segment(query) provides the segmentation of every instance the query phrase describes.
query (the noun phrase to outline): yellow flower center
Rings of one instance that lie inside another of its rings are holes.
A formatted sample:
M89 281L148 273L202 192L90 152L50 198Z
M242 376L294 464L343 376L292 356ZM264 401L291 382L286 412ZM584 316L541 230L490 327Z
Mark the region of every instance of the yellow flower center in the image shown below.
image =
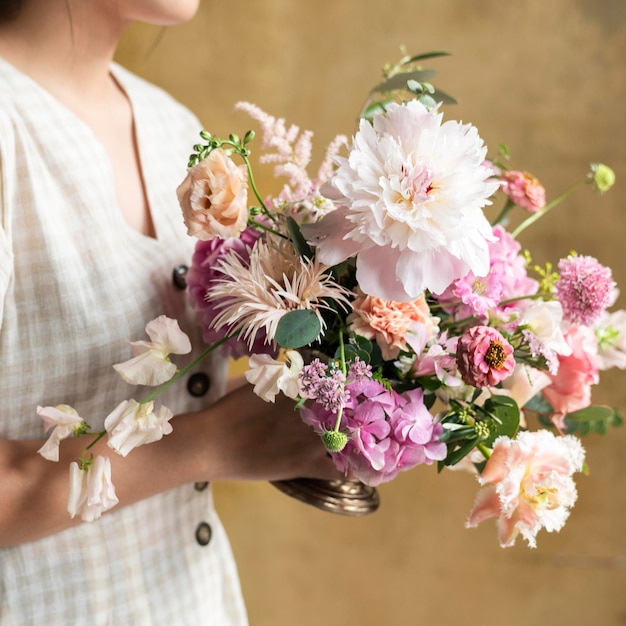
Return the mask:
M498 341L491 341L489 346L485 354L484 360L490 368L497 369L501 369L506 361L506 355L502 343Z

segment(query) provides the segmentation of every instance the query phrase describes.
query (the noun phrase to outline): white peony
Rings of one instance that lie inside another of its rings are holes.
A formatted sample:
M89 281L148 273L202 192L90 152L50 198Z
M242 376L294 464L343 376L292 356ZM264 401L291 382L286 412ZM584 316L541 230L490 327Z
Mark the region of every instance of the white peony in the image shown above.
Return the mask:
M389 300L402 301L414 300L426 289L439 294L454 281L471 271L477 276L484 276L490 268L487 241L493 240L492 230L482 210L498 187L498 182L490 179L492 173L485 163L487 149L474 126L453 121L442 122L442 113L427 110L418 100L399 105L390 105L386 113L375 116L372 124L362 119L348 158L337 157L338 171L323 191L337 203L337 208L316 224L303 226L303 234L317 249L317 257L323 264L334 265L352 256L356 257L358 284L365 293Z

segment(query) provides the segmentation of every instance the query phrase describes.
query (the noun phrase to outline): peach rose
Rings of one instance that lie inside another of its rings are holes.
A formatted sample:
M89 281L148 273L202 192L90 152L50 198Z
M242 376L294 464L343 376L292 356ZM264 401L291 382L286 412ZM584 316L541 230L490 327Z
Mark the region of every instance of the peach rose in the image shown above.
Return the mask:
M357 297L353 303L353 311L347 319L351 331L368 339L375 339L380 348L384 359L389 360L397 357L401 351L407 348L407 336L411 332L420 336L424 345L436 332L436 320L431 316L429 308L423 295L411 302L397 302L366 295L357 288Z
M177 189L177 195L183 214L183 218L189 235L205 241L217 236L223 239L238 237L247 225L247 182L245 166L237 166L223 150L215 149L207 157L189 169L185 179Z
M546 429L534 432L520 432L515 440L502 436L494 442L492 454L478 479L482 487L465 526L472 527L489 518L497 518L500 547L511 547L520 533L531 547L536 547L536 535L542 527L549 532L558 531L562 528L578 496L571 474L582 470L585 453L580 441L571 435L556 436Z

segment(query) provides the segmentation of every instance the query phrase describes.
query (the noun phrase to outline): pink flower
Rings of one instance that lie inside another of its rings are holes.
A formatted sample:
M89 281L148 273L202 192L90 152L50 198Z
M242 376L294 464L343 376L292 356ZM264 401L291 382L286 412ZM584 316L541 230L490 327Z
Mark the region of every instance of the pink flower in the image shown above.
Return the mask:
M397 302L366 295L357 287L357 296L352 305L353 312L348 316L347 321L351 331L368 339L375 339L381 351L384 360L390 360L396 358L401 351L407 350L407 336L411 331L416 332L416 327L420 326L424 337L424 345L435 333L437 328L423 294L418 298L410 302Z
M104 427L109 434L108 441L108 446L124 457L133 449L141 445L157 441L164 436L172 432L172 427L169 421L173 416L172 412L162 405L157 411L153 411L154 407L154 401L139 403L132 399L121 403L105 418Z
M492 386L496 385L512 373L515 366L515 360L513 356L513 348L498 330L487 326L474 326L468 330L461 336L457 345L457 363L459 371L465 383L472 386L479 387Z
M229 255L237 255L247 266L250 256L250 252L259 237L259 233L251 228L245 228L238 238L233 237L226 239L215 237L209 240L197 242L187 276L187 290L190 303L198 315L202 329L204 343L210 345L222 339L229 333L229 329L225 327L218 329L213 328L211 324L219 313L215 301L208 301L206 297L209 289L216 281L225 279L224 274L220 271L221 261ZM265 341L266 334L260 330L250 351L246 342L239 340L236 336L222 345L222 353L235 359L245 356L250 353L275 353L273 347Z
M66 438L77 434L84 431L87 426L83 419L79 416L76 410L67 405L59 405L55 407L49 406L45 407L37 406L37 414L44 420L44 432L47 432L51 427L53 429L51 434L44 444L38 451L40 455L48 460L57 462L59 459L59 446L61 441Z
M616 285L612 279L612 273L610 268L603 266L594 257L571 255L565 259L561 259L558 266L560 274L560 278L555 285L557 297L562 305L566 321L576 324L591 325L598 321L602 314L614 299Z
M177 371L176 365L169 360L169 354L185 354L191 351L191 344L187 335L181 330L177 321L165 316L160 316L147 324L145 329L151 341L140 341L130 342L134 356L131 360L112 366L128 384L157 386L171 379Z
M513 171L505 171L501 176L503 191L513 202L530 212L536 212L542 209L546 203L545 189L533 175L527 172Z
M542 527L549 532L558 531L562 528L578 496L572 474L582 469L585 454L579 440L571 435L560 437L546 430L534 432L520 432L515 440L500 436L494 443L493 452L478 480L482 486L466 525L472 527L489 518L497 517L498 534L501 547L511 547L520 533L531 547L536 547L536 535Z
M340 471L348 472L366 484L375 485L391 480L400 472L421 464L429 464L446 457L446 445L438 441L442 431L441 424L434 424L434 419L424 404L421 389L401 394L388 390L375 380L366 378L346 384L347 396L339 429L348 435L349 441L342 450L332 454L335 464ZM335 427L336 413L316 403L301 410L303 420L320 432Z
M569 355L558 354L559 366L556 374L549 374L552 383L543 389L543 396L556 411L552 418L559 429L564 427L563 417L569 413L589 406L591 401L591 385L598 383L599 375L596 357L597 351L597 344L593 331L585 327L572 326L565 332L565 339L572 351Z
M337 157L338 169L323 191L338 207L315 224L302 226L303 235L317 248L317 256L321 262L332 266L350 257L356 257L356 279L365 293L387 300L413 301L425 290L440 294L454 280L472 271L477 275L484 275L488 269L487 241L492 239L491 228L482 211L499 184L490 178L491 171L483 165L486 149L475 127L454 121L441 122L443 117L438 109L428 111L417 99L401 105L391 103L384 114L375 115L372 123L362 120L347 158Z
M247 180L245 167L236 165L222 149L215 149L204 159L189 169L186 177L177 190L177 194L189 235L204 241L217 236L223 238L236 237L247 226Z
M67 509L72 518L79 514L83 521L92 521L100 517L102 513L110 509L119 502L114 487L111 481L111 467L109 458L98 455L91 461L80 465L76 462L70 463L70 485Z

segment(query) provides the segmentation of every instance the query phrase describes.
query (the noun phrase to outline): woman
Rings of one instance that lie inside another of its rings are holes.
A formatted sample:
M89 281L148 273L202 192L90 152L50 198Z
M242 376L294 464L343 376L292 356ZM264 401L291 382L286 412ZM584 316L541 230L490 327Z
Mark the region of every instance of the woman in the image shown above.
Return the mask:
M127 339L143 339L145 322L161 314L177 318L185 331L193 333L180 280L172 280L173 268L190 260L193 241L186 236L174 195L201 125L190 113L164 93L111 63L117 42L127 25L136 19L162 25L181 23L195 15L199 0L0 0L0 341L0 624L95 624L244 624L246 619L230 548L214 509L207 481L226 479L274 480L299 476L338 478L317 437L293 415L293 405L263 403L246 387L222 397L226 364L217 354L198 367L187 382L163 394L163 403L174 411L173 433L124 457L112 453L101 440L90 452L109 456L119 504L96 521L83 524L67 515L68 464L80 456L86 441L73 437L61 443L59 463L48 462L36 453L43 443L43 430L36 406L64 404L73 405L97 432L106 416L122 399L139 398L140 392L124 383L111 366L130 358Z

